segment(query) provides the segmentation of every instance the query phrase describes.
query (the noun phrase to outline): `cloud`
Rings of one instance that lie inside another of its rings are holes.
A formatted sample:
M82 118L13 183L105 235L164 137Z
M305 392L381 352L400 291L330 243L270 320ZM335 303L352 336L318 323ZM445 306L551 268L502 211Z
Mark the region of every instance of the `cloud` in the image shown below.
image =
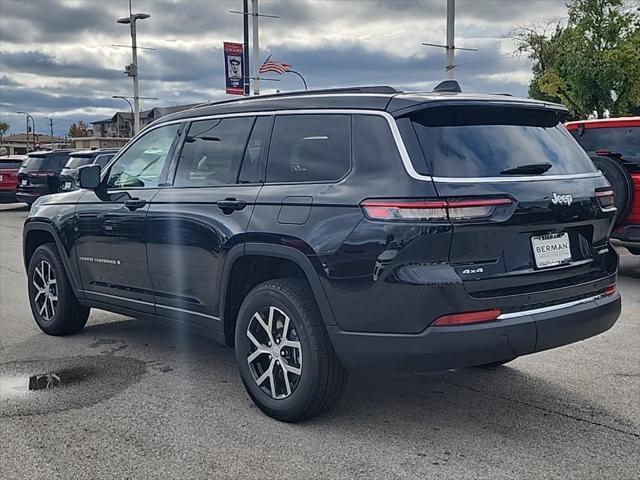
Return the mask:
M115 44L130 45L129 26L116 23L116 18L128 15L128 2L124 0L0 0L0 119L25 110L41 118L54 116L63 134L68 122L76 120L92 121L128 107L122 101L112 99L111 95L131 95L131 79L123 74L124 66L131 61L129 48L111 47ZM260 11L280 18L260 18L261 61L269 54L292 65L305 76L311 89L360 84L388 84L407 89L428 89L444 77L444 52L440 49L422 46L421 42L444 43L446 2L431 0L260 0ZM149 13L152 18L138 22L138 44L158 50L139 50L141 96L158 97L158 101L142 101L143 108L215 100L225 97L222 55L222 41L242 41L242 16L228 11L242 8L239 0L133 0L134 11ZM565 0L457 0L456 5L456 45L477 48L478 52L459 52L456 57L456 75L465 90L505 92L526 96L530 67L527 59L512 57L513 44L503 37L516 26L566 14ZM263 91L301 89L299 77L267 75L276 81L262 81Z

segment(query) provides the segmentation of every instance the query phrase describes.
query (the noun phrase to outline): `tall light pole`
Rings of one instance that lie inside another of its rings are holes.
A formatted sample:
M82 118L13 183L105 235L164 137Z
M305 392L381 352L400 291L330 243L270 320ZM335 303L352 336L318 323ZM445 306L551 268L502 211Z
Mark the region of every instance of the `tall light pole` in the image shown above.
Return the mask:
M150 17L150 14L140 13L133 14L131 8L131 0L129 0L129 17L125 17L117 19L117 23L130 25L132 44L132 63L125 67L125 73L129 76L133 78L134 122L134 135L140 131L139 102L138 75L137 53L136 32L136 21L146 19Z
M15 112L19 114L24 114L26 117L26 149L28 154L29 148L29 119L31 119L33 127L32 138L33 136L33 146L35 151L36 140L35 137L35 122L34 118L28 113L19 111L21 112Z
M252 17L253 55L253 95L260 95L259 78L259 69L261 65L259 59L260 59L259 50L259 42L258 19L259 15L258 10L258 0L252 0Z

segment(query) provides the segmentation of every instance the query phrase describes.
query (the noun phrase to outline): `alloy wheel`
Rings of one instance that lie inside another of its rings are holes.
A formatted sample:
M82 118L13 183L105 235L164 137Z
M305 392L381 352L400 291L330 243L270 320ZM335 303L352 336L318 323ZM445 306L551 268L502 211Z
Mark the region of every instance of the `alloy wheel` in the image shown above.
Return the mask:
M38 266L34 269L34 273L32 283L36 290L34 301L38 312L42 319L49 323L55 317L58 300L57 282L54 270L49 262L42 260Z
M280 309L274 306L270 306L255 313L249 322L246 333L247 337L251 343L247 360L253 378L261 390L275 399L283 399L289 397L300 382L302 371L302 349L294 323L288 315Z

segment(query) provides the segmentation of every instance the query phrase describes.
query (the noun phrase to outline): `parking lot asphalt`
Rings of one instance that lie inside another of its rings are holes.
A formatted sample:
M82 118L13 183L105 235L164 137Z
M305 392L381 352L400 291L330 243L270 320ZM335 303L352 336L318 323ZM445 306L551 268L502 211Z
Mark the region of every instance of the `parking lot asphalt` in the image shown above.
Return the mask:
M618 289L623 297L623 315L614 327L602 335L566 347L521 358L504 367L490 371L471 369L423 374L378 376L375 371L351 375L344 397L329 414L299 425L281 423L264 416L247 397L236 370L233 350L179 328L93 310L86 328L74 337L48 337L37 328L29 310L21 248L22 225L28 210L18 206L0 206L0 477L5 479L84 478L275 478L279 480L294 478L494 478L604 478L627 479L640 477L640 258L622 250ZM27 386L29 374L65 371L72 378L64 387L29 392Z

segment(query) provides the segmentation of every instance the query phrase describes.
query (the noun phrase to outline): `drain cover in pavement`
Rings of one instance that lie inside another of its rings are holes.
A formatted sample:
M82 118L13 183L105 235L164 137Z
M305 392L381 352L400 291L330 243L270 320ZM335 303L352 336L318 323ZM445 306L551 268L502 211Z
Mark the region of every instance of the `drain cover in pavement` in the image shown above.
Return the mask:
M0 364L0 417L19 416L57 412L90 406L106 400L119 393L140 380L146 371L146 365L137 359L107 355L79 356L4 363Z

